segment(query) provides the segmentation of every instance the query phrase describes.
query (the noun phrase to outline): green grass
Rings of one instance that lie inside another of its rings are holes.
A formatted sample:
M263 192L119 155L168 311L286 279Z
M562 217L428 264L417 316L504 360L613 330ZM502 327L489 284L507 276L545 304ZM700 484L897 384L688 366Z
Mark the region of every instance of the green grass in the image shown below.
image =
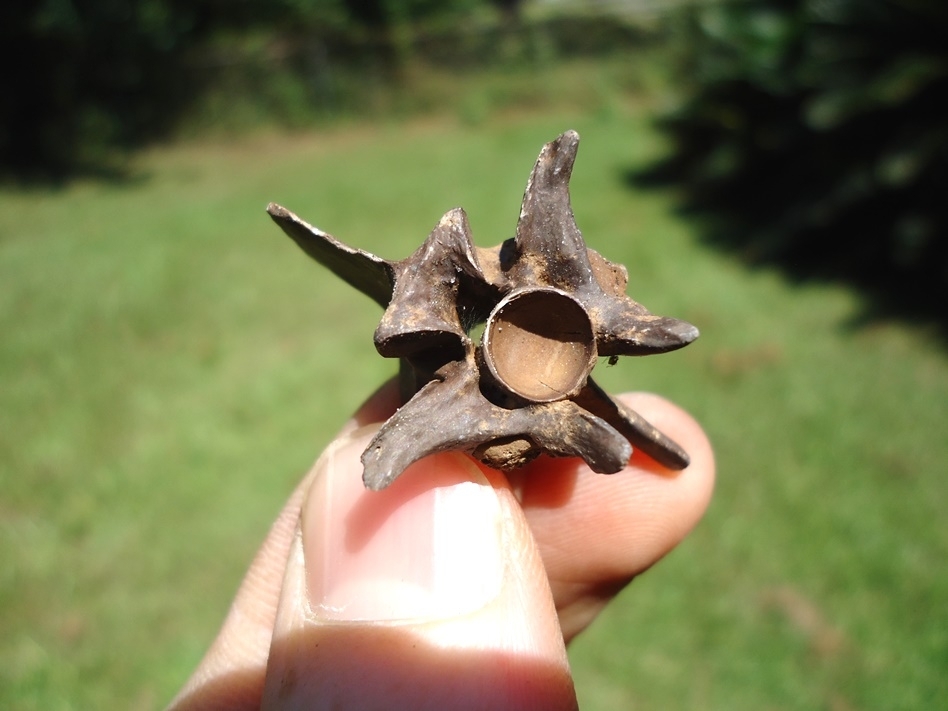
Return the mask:
M658 390L695 412L713 437L719 460L719 485L709 516L683 547L631 587L571 651L583 709L929 709L948 698L948 529L941 518L948 507L948 357L927 334L892 322L852 328L860 304L842 288L791 285L772 272L751 272L700 245L696 226L675 214L669 194L631 192L621 181L623 170L642 165L660 149L643 113L615 106L606 111L464 118L327 129L317 133L164 149L141 158L140 179L124 184L79 183L57 191L0 192L0 707L14 709L154 709L168 701L210 641L243 570L285 496L350 412L395 368L375 354L370 340L379 310L298 252L262 211L269 199L278 201L350 243L396 259L413 251L446 209L466 207L479 245L494 244L512 234L526 177L541 145L570 126L584 135L572 189L575 212L590 245L631 269L630 294L656 311L694 321L704 336L690 348L660 358L632 360L596 372L609 390Z

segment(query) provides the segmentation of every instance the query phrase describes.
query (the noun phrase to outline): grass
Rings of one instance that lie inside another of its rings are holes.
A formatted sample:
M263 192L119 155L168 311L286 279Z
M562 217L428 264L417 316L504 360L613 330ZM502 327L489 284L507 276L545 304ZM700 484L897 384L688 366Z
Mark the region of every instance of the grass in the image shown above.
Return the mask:
M792 285L770 271L751 272L699 244L697 226L675 214L670 194L630 192L621 175L654 157L659 147L643 112L613 105L609 110L459 119L424 120L166 148L141 158L138 179L124 184L78 183L62 189L0 192L0 599L0 707L15 709L153 709L162 707L186 677L213 635L242 572L285 496L350 412L395 368L370 346L378 309L303 256L263 214L265 203L275 199L346 241L391 258L412 252L447 208L465 206L479 245L495 244L513 232L525 179L541 144L571 126L584 136L572 184L576 218L592 246L630 267L630 293L657 312L680 316L701 326L703 338L685 351L596 371L608 389L660 391L695 412L713 437L719 460L719 487L708 517L683 547L633 585L570 650L583 709L932 709L948 697L948 569L948 530L941 519L948 506L948 357L928 334L893 322L854 327L860 305L848 291L830 286Z

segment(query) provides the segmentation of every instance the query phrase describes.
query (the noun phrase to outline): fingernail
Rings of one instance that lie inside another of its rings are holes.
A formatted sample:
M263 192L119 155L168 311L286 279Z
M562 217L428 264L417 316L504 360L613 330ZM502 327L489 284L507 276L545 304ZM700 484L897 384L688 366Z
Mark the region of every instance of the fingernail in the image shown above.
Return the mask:
M481 609L500 594L504 571L502 514L497 495L475 464L457 452L433 455L412 465L386 490L375 492L363 488L360 456L378 425L359 429L333 444L322 457L302 514L302 541L310 613L316 622L379 621L425 621L454 617Z

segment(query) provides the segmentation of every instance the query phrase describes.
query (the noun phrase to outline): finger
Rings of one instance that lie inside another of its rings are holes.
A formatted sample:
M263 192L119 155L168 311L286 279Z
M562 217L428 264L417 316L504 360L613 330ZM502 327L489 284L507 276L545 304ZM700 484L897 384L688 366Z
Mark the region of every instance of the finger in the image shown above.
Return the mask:
M576 702L556 613L546 576L527 523L503 476L477 467L469 458L453 453L430 456L412 466L394 484L379 493L362 487L359 457L378 427L368 427L334 443L320 460L290 555L272 644L263 701L263 709L474 709L576 709Z
M642 479L633 486L621 486L615 501L613 487L628 477L593 475L572 460L548 460L532 468L530 475L514 477L538 537L567 640L584 628L612 595L634 576L654 563L687 532L703 511L712 486L714 469L710 446L697 424L681 411L658 397L640 395L626 401L683 445L692 455L693 465L677 478L649 467L651 461L634 456L628 473ZM233 709L259 709L267 656L276 613L281 577L285 568L308 476L288 501L248 572L216 641L171 708L179 709L222 707ZM372 397L345 429L351 430L365 423L384 420L398 406L398 389L392 381ZM630 529L622 521L630 516L641 524ZM603 516L604 511L618 509L618 515Z
M698 423L687 413L663 398L649 394L622 395L623 401L684 447L691 457L691 465L680 472L665 469L646 456L634 453L627 469L610 476L592 473L580 460L542 458L510 477L541 549L567 642L589 625L606 603L637 575L647 570L677 545L699 521L709 502L714 483L715 469L712 447Z
M311 470L290 496L248 569L219 633L192 676L170 705L169 710L182 711L212 708L226 708L230 711L259 708L268 656L284 573L292 541L297 528L301 504L314 474ZM399 404L397 381L387 383L371 396L341 431L349 432L368 423L385 420Z

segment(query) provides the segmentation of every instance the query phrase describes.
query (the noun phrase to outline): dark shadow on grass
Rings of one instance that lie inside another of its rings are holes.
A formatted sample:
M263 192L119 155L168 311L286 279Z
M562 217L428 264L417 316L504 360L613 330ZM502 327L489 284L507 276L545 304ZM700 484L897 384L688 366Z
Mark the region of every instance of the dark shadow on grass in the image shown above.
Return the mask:
M627 187L638 190L674 189L680 192L676 213L698 225L701 242L734 257L748 268L776 268L792 283L843 284L853 289L860 299L861 310L841 327L850 330L859 330L894 320L931 330L943 347L948 348L948 240L940 233L942 222L926 226L925 254L885 252L893 243L878 237L879 231L900 229L899 217L909 196L894 195L872 202L858 202L852 209L836 210L824 224L810 214L798 216L810 201L804 175L786 175L777 180L727 177L716 180L697 180L688 174L688 167L679 157L673 156L644 169L628 169L619 176ZM791 194L789 185L801 184L800 194Z
M54 191L64 189L77 182L92 182L104 184L114 187L139 187L147 183L152 177L150 173L133 165L131 159L121 159L87 164L74 165L61 169L46 167L17 172L0 173L0 189L17 191L49 190Z

